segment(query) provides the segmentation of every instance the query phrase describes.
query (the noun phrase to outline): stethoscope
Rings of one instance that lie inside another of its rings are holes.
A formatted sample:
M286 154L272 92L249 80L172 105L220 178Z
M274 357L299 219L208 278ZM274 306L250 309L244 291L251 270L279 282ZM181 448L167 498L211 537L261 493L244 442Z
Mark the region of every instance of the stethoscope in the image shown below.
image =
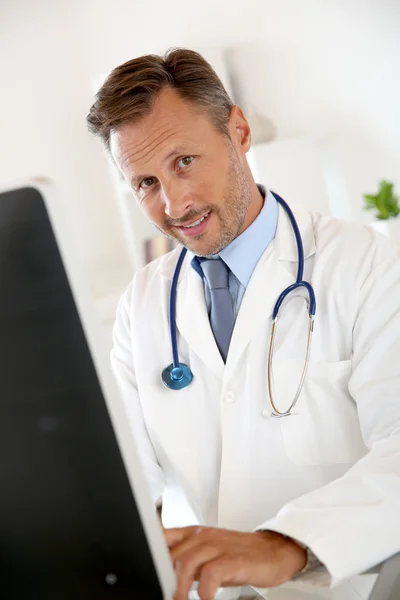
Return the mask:
M272 313L272 323L268 354L267 380L269 397L272 408L271 416L279 418L289 416L296 404L300 395L308 368L316 307L315 293L311 284L303 280L304 264L304 251L300 233L294 214L286 202L277 193L272 194L285 211L290 221L296 240L298 255L298 267L296 281L282 292L277 300ZM300 381L295 396L288 409L283 412L278 409L274 400L272 363L275 339L280 308L284 300L295 290L304 287L308 295L307 299L309 320L306 356ZM173 362L163 370L161 375L163 383L170 389L175 390L185 389L193 380L193 373L186 364L179 362L176 328L176 305L177 285L183 261L188 249L183 248L178 259L173 277L170 294L170 333Z

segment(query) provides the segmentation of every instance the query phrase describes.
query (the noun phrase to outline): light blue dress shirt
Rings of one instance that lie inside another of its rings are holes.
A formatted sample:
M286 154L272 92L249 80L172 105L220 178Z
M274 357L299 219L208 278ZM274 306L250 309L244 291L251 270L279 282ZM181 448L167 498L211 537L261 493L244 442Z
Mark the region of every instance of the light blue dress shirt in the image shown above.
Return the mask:
M235 315L236 319L243 297L253 272L259 260L266 249L275 237L278 220L278 204L273 194L262 186L258 185L259 190L265 198L263 206L258 216L249 227L218 254L210 258L222 258L230 269L229 278L229 289L233 298ZM205 297L209 314L211 309L210 294L207 282L203 275L198 258L194 256L191 262L193 268L203 278Z

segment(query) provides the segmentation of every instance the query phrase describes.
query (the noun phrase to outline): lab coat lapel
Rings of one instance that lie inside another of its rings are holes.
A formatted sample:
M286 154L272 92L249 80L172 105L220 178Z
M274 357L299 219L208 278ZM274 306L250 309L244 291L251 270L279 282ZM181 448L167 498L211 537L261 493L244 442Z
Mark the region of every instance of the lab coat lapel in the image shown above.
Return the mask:
M269 334L273 309L281 292L296 281L298 254L292 227L284 210L279 205L279 212L277 232L275 238L266 250L257 265L244 295L236 321L227 358L225 377L229 377L234 371L249 341L262 329L266 335ZM304 210L300 209L295 214L302 238L304 249L305 259L315 253L315 243L313 231L311 214Z
M178 351L179 349L179 334L185 339L189 347L216 376L222 379L224 372L224 363L218 349L210 326L205 299L202 279L191 266L191 256L189 253L185 258L178 282L176 308L176 324L178 332ZM172 280L173 274L181 247L179 252L175 251L169 256L169 260L163 265L162 274Z

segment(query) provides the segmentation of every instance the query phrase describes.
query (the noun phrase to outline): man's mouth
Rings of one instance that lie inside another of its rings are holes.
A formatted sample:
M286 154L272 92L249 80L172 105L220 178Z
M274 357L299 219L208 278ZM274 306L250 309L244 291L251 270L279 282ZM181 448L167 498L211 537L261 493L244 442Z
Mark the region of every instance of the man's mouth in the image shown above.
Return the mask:
M183 235L188 236L193 236L198 235L204 231L208 223L210 216L211 210L198 219L189 224L185 225L175 226L176 229L180 231Z
M194 227L198 225L208 216L209 212L207 212L207 213L197 220L192 223L188 225L184 225L181 227L190 228Z

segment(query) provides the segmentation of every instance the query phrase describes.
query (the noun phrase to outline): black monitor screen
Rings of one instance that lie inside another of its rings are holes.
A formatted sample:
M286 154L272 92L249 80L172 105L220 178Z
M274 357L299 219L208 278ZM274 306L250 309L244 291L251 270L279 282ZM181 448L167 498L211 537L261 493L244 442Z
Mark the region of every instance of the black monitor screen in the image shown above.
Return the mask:
M38 190L29 187L0 194L0 597L9 600L19 599L86 600L149 598L156 599L162 596L150 553L96 373L43 199Z

